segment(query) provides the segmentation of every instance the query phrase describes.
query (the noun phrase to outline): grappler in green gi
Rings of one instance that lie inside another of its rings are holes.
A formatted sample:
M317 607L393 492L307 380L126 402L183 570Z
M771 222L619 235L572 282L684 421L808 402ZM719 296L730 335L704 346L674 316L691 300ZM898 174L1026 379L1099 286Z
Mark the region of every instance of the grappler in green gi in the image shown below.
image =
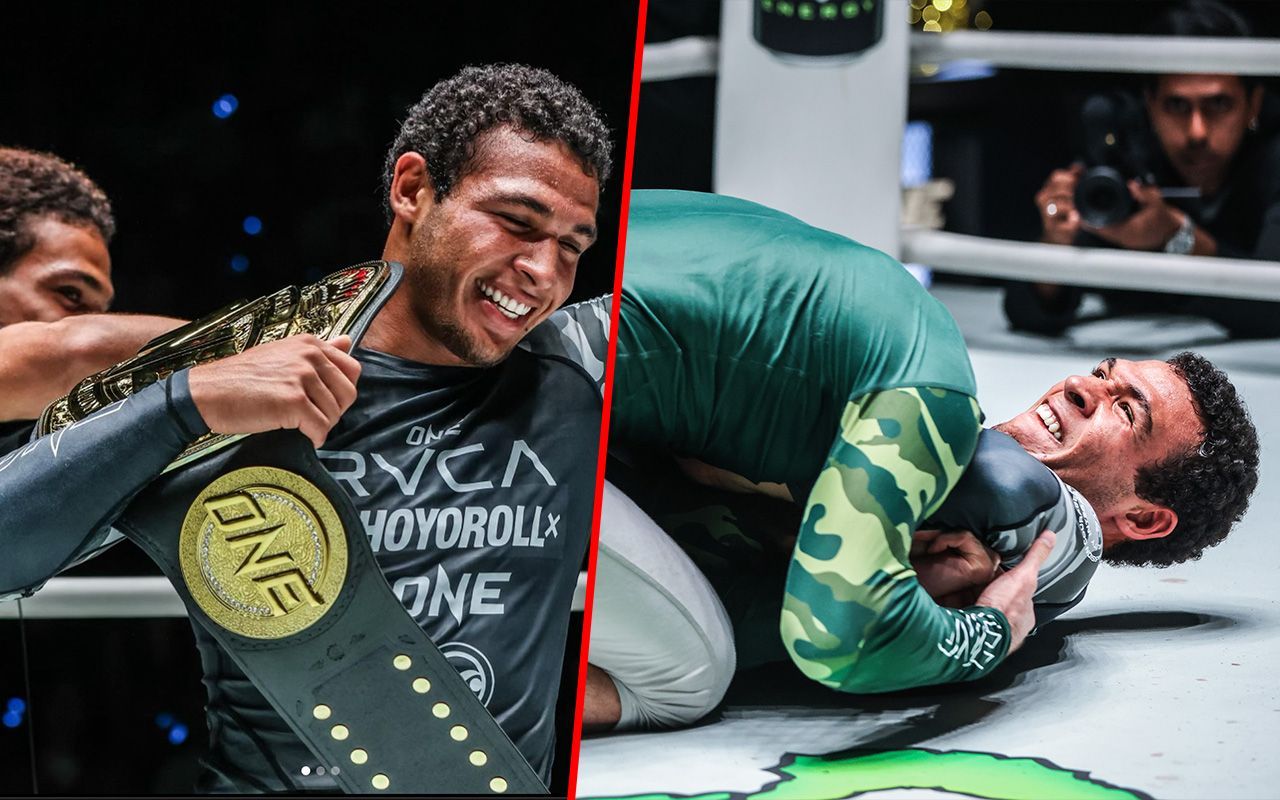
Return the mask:
M986 673L1028 634L1036 569L1052 548L1051 536L1037 543L997 600L958 610L938 606L920 585L908 557L913 533L943 502L970 463L981 429L975 382L964 341L949 313L891 257L762 206L732 198L676 192L634 192L630 210L610 440L641 444L683 457L688 467L804 503L804 515L789 566L780 623L782 643L804 675L843 691L878 691L971 679ZM597 594L610 589L600 573Z

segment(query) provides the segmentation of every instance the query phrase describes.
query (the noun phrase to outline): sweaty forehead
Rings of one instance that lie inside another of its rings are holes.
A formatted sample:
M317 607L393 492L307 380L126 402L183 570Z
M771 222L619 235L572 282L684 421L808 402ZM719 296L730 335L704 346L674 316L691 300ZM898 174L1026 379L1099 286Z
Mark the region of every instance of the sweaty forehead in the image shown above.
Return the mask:
M1151 360L1138 362L1117 360L1114 373L1117 378L1130 381L1140 388L1151 402L1156 432L1194 437L1201 435L1201 426L1190 390L1185 380L1166 362Z
M507 188L522 184L529 186L539 185L558 192L577 203L595 208L599 192L599 185L595 178L587 174L580 159L564 143L554 140L535 140L530 134L507 127L500 127L487 132L477 138L475 154L470 169L462 182L472 179L490 186L497 184Z
M1133 381L1142 383L1151 389L1153 393L1167 400L1184 398L1190 403L1190 393L1185 382L1181 379L1170 365L1165 362L1156 360L1132 361L1124 359L1116 359L1113 369L1116 375Z

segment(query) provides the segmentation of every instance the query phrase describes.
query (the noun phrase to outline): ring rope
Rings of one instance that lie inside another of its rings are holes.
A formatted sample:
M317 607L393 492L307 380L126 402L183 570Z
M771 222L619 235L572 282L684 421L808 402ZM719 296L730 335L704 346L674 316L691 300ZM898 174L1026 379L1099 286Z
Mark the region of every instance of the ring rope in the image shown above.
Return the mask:
M1214 73L1244 75L1280 75L1280 48L1275 40L1222 37L1185 37L1009 32L983 32L966 30L942 34L912 33L909 41L912 65L964 59L978 59L997 66L1027 69L1118 72Z
M1280 300L1280 263L1275 262L1176 255L1019 242L913 228L902 230L901 257L904 262L924 264L944 272L1075 285L1147 290L1263 300Z
M159 576L137 576L133 577L54 577L33 596L22 601L22 610L27 619L147 618L178 618L187 616L185 607L167 578ZM572 602L572 611L582 611L584 607L587 574L580 571ZM0 602L0 619L19 619L18 603Z
M909 40L912 66L958 60L979 60L996 66L1025 69L1119 72L1213 73L1270 76L1280 74L1280 49L1275 40L1222 37L1177 37L1011 32L954 31L946 34L912 33ZM692 36L644 46L642 81L648 82L714 75L718 70L718 38Z
M716 75L718 68L719 43L717 37L690 36L659 43L645 44L642 71L642 81L649 82Z

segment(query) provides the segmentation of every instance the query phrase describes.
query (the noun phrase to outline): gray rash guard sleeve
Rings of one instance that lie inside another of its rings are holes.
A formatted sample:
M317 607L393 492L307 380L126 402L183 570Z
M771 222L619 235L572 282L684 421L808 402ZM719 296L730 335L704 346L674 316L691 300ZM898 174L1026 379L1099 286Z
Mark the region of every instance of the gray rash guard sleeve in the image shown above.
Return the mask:
M0 457L0 597L22 594L29 596L53 575L119 539L109 528L135 495L162 472L194 439L208 431L191 396L185 369L62 430L36 439Z
M527 335L519 346L535 354L549 356L571 362L585 371L595 383L600 394L603 395L610 329L610 318L612 294L563 307Z

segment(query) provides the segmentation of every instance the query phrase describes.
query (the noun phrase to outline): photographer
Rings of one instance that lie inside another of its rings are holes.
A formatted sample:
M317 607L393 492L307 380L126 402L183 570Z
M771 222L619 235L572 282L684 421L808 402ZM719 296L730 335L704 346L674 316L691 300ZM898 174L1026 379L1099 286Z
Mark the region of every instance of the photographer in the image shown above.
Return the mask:
M1036 196L1045 243L1280 261L1280 137L1261 130L1259 118L1264 98L1264 88L1249 76L1201 74L1151 75L1143 91L1146 117L1152 142L1147 170L1155 183L1146 183L1125 175L1134 210L1120 221L1098 226L1089 223L1076 205L1076 189L1086 170L1079 164L1052 172ZM1169 311L1198 314L1212 319L1237 337L1280 336L1280 303L1109 290L1102 293L1111 313ZM1057 335L1076 320L1084 289L1052 284L1013 284L1006 291L1004 307L1012 328ZM1234 11L1211 0L1189 0L1162 15L1147 33L1168 36L1252 36L1248 23ZM1198 192L1199 197L1167 197L1160 187L1187 187Z

